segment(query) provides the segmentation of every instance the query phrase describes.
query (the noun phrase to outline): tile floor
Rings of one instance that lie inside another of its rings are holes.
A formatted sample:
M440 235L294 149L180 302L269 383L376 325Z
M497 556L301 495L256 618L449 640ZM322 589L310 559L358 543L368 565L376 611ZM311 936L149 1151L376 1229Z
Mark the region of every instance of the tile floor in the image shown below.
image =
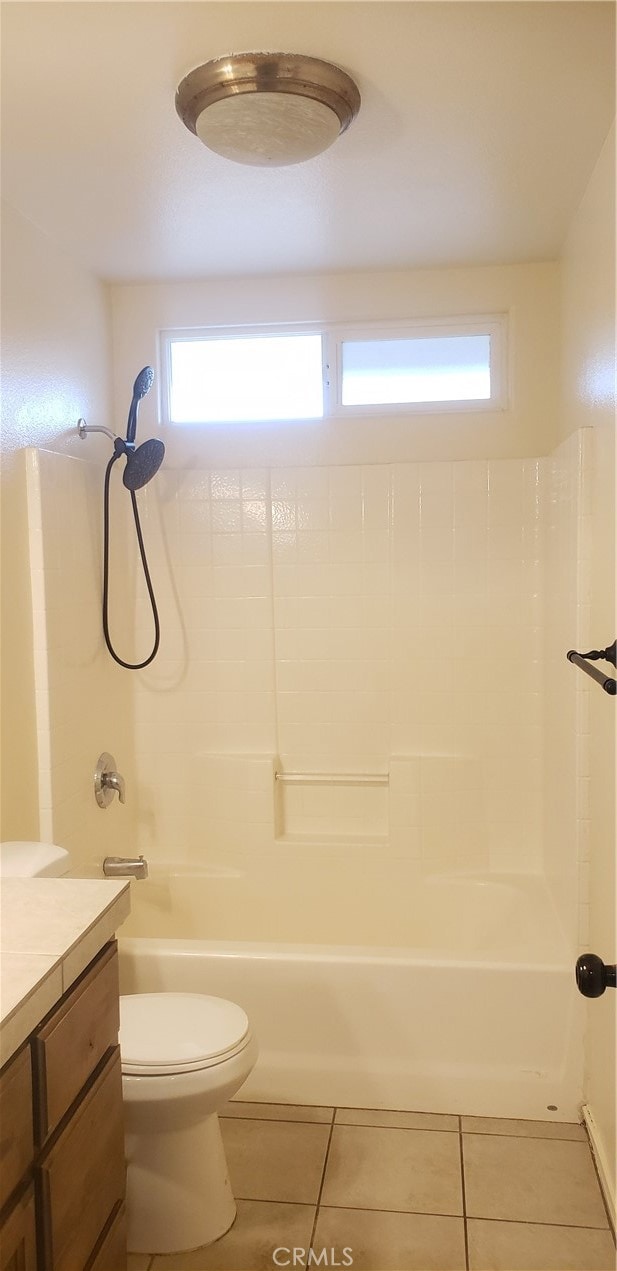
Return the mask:
M129 1271L275 1271L274 1250L282 1266L294 1248L328 1250L329 1265L345 1266L345 1257L353 1257L353 1271L615 1271L615 1249L584 1128L576 1124L497 1120L449 1115L235 1103L228 1104L220 1121L239 1215L231 1231L209 1248L179 1255L129 1257Z

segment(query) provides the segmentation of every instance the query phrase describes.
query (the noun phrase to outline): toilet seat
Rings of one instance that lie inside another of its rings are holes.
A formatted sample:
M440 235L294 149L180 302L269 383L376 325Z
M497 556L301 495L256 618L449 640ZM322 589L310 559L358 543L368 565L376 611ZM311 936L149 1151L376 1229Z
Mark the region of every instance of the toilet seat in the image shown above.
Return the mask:
M221 998L191 993L147 993L120 997L120 1040L122 1073L126 1075L160 1076L191 1072L212 1067L232 1058L248 1045L250 1039L249 1020L240 1006Z

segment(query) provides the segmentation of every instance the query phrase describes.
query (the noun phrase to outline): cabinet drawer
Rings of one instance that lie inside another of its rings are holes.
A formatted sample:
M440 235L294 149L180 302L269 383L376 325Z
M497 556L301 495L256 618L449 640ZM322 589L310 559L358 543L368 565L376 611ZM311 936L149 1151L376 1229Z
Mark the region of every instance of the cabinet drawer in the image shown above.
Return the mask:
M126 1209L123 1204L118 1209L93 1259L88 1265L88 1271L126 1271L127 1259Z
M56 1127L108 1049L116 1045L119 1031L119 990L117 945L113 941L102 953L71 990L33 1038L33 1050L38 1096L36 1111L37 1139L41 1145Z
M5 1066L0 1074L0 1209L4 1206L10 1195L21 1181L33 1160L32 1079L30 1047L26 1046Z
M37 1271L34 1188L31 1184L19 1198L5 1217L0 1228L0 1271Z
M125 1174L120 1051L117 1046L98 1074L69 1122L41 1160L36 1172L40 1193L45 1271L83 1271L114 1209L124 1201Z

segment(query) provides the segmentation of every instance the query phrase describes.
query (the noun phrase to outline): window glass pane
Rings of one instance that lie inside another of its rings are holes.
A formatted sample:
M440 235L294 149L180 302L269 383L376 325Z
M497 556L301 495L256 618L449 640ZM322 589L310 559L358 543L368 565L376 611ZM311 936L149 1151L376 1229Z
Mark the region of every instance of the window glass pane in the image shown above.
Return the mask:
M323 416L322 344L320 334L308 335L231 337L219 339L181 339L171 341L170 350L171 373L170 414L174 423L195 423L242 420L249 421L314 418Z
M485 335L423 337L404 339L344 341L342 345L342 403L346 406L361 405L489 399L491 394L490 375L490 335Z

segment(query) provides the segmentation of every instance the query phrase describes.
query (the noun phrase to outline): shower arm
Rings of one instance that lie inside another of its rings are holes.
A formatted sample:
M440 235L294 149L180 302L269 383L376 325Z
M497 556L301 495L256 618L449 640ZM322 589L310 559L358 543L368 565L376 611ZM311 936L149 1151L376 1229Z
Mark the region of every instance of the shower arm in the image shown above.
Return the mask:
M77 428L78 434L81 439L85 439L88 434L93 433L101 433L105 435L115 442L117 435L108 428L104 426L88 425L84 419L80 418L77 423Z

